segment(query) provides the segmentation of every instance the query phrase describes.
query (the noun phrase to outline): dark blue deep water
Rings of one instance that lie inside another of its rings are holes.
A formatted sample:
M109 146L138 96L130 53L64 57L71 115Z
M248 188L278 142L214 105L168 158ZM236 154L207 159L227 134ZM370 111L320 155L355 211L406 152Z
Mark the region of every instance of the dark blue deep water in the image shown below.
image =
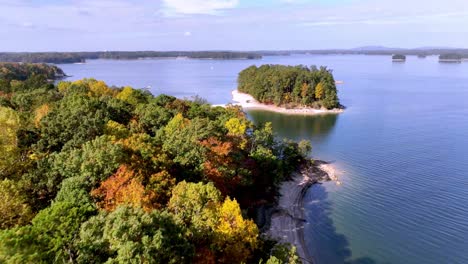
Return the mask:
M97 60L82 64L59 65L74 79L93 77L118 86L129 85L140 88L149 86L153 94L166 93L183 98L198 95L215 104L230 102L230 91L236 88L236 77L239 71L252 64L278 63L283 64L325 65L332 69L337 80L345 82L338 86L340 99L347 108L341 115L309 116L290 116L258 111L249 112L249 117L255 122L272 122L275 131L280 136L298 140L305 139L312 141L314 157L332 162L339 172L342 185L328 183L312 187L306 197L306 211L308 222L306 226L306 242L317 263L468 263L468 63L456 64L439 64L436 57L418 58L409 56L406 63L392 63L389 56L326 56L299 55L291 56L266 57L261 60L171 60L167 59L130 61Z

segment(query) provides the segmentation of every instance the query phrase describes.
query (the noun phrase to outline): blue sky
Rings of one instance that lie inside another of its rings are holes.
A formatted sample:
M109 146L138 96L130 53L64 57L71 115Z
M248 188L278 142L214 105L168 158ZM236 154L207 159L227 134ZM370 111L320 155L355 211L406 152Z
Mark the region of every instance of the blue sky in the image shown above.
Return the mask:
M377 45L396 47L444 46L468 48L468 0L278 0L101 0L0 0L0 51L76 51L109 50L253 50L351 48L360 46Z

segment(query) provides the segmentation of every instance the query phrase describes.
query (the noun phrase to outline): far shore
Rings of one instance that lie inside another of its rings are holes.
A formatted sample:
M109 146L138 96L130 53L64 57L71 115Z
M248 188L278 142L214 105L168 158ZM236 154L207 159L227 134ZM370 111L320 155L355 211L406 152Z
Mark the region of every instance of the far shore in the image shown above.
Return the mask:
M304 264L314 263L313 257L308 250L305 243L304 234L304 229L306 222L304 210L304 197L308 189L314 184L330 180L334 181L338 184L339 182L336 175L334 167L325 161L315 160L303 165L300 170L292 175L291 180L282 183L280 189L280 197L278 203L271 216L266 233L269 237L276 239L281 242L288 243L295 246L298 255Z
M237 90L233 90L232 93L233 101L236 102L234 105L238 105L245 109L257 109L286 114L307 115L330 114L335 114L342 113L344 109L339 109L337 108L329 110L327 109L303 108L293 108L289 109L273 105L269 105L261 103L254 99L250 94L242 93Z

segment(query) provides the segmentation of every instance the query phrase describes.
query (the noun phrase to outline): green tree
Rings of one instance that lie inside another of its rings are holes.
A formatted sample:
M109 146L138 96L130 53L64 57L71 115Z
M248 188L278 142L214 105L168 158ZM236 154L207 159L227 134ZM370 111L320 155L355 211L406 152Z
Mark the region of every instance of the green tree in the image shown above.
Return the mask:
M40 212L32 221L32 225L6 230L0 232L0 260L9 263L59 263L71 262L76 256L76 249L74 243L79 231L82 222L95 212L94 206L87 204L79 205L68 202L58 202L53 204L48 208Z
M154 211L150 213L144 212L141 208L127 207L123 206L110 213L102 212L82 225L80 233L78 259L78 263L185 263L189 263L193 254L193 247L184 236L184 228L176 224L170 214Z
M80 147L83 143L103 134L105 126L110 117L109 110L105 104L96 99L83 97L83 96L74 95L69 97L64 98L57 107L53 109L50 113L41 120L40 130L41 132L41 140L37 143L41 149L47 151L59 151L66 145L71 148L74 147Z

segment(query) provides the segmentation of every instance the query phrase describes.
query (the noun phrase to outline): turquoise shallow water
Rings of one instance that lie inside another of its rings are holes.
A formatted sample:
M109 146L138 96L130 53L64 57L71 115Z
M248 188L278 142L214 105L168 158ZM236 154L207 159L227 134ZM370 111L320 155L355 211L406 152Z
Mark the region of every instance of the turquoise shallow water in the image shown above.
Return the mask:
M338 86L342 103L348 107L341 115L313 116L290 116L259 111L249 111L249 117L256 123L270 121L280 137L311 140L313 147L313 156L332 162L339 171L342 185L330 183L314 186L307 194L306 201L306 243L316 263L468 263L468 64L439 64L436 57L421 59L409 56L406 63L392 63L389 56L324 56L300 55L294 56L266 57L261 60L240 60L230 61L208 60L157 60L123 61L98 60L80 65L60 65L72 79L91 77L104 80L110 84L149 88L154 94L165 93L181 97L189 97L197 94L216 104L230 102L230 91L236 87L236 76L239 71L252 64L276 63L285 64L326 65L333 70L337 80L343 80L344 84Z

